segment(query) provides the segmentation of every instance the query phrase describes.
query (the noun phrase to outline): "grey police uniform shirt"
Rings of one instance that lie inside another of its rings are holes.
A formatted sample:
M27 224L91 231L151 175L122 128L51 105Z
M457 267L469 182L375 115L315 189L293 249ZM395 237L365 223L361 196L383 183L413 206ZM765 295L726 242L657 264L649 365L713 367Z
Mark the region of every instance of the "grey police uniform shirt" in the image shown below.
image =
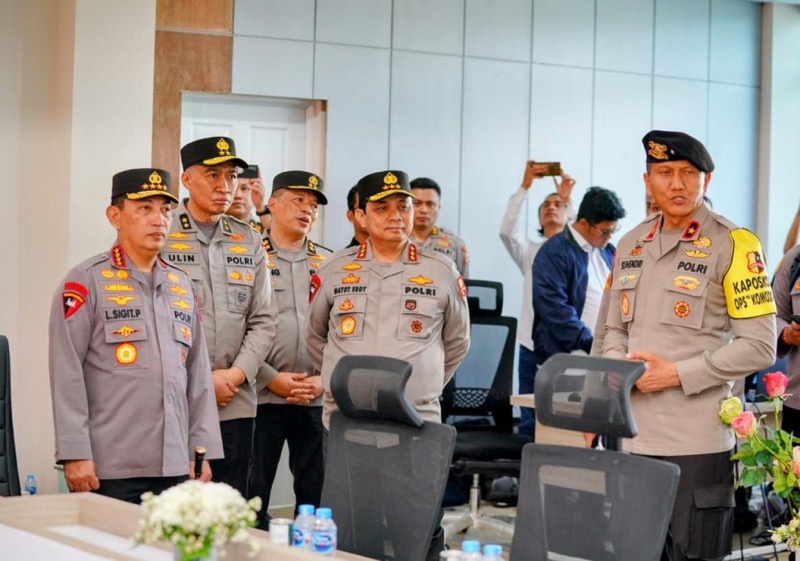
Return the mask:
M267 234L263 243L268 256L270 274L275 298L278 308L278 327L277 336L265 363L259 371L257 380L258 404L270 403L277 404L287 403L285 399L271 392L267 386L279 372L303 372L313 375L314 369L305 345L305 326L308 313L311 290L311 278L333 252L309 240L305 241L302 250L289 252L275 246ZM321 396L310 405L321 406Z
M267 261L259 234L246 224L228 216L220 217L211 240L200 230L186 208L186 199L174 211L171 231L162 253L165 259L184 270L192 279L198 294L212 370L240 367L247 378L228 405L219 409L220 421L256 417L256 376L276 337L277 313L268 276Z
M94 459L98 479L181 476L187 474L195 446L205 446L208 460L223 457L214 391L202 324L195 311L195 295L190 279L181 271L161 261L156 262L150 282L129 260L118 244L111 251L90 258L68 272L53 300L49 326L49 362L56 440L56 461Z
M793 315L800 315L800 278L791 283L791 268L800 251L800 245L795 245L784 257L774 277L773 289L777 308L777 324L778 354L787 358L786 371L789 380L786 392L788 396L785 401L788 406L794 409L800 409L800 347L786 344L780 339L782 332L791 322L789 318Z
M648 351L676 364L681 386L650 393L633 390L632 405L639 435L624 442L625 448L638 454L671 456L715 453L733 449L735 439L729 427L720 421L718 412L721 401L730 396L733 384L751 373L774 363L776 342L774 305L758 237L701 205L686 228L673 234L660 232L660 214L653 215L627 233L619 243L611 279L603 352L604 357L623 358L628 351Z
M406 387L406 394L424 420L440 422L439 397L443 388L467 353L470 340L470 328L465 286L452 261L434 252L425 252L409 241L399 259L392 263L381 263L373 258L371 242L367 241L359 246L338 251L321 267L318 279L311 279L315 292L309 312L306 333L306 346L315 368L321 372L323 387L323 424L328 427L330 415L336 408L330 389L331 374L339 359L346 355L373 355L393 357L410 362L413 370Z
M459 273L465 278L469 278L469 260L468 251L464 240L449 229L434 226L428 238L422 242L414 241L421 250L433 250L449 258L454 262Z

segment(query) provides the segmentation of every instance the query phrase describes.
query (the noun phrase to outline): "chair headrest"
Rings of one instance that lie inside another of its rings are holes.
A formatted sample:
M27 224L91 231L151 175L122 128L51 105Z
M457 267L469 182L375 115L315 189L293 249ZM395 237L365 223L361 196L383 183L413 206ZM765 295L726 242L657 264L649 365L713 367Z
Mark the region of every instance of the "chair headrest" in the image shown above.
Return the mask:
M471 318L489 316L494 317L501 316L503 307L503 286L501 282L484 280L470 279L465 279L464 281L468 289L468 304Z
M334 399L340 411L348 417L360 419L387 421L421 428L423 420L406 395L404 389L413 367L408 362L397 359L379 356L351 355L342 357L333 370L330 387Z
M537 420L545 425L615 437L630 438L638 434L631 409L630 398L634 383L646 371L644 362L611 359L567 354L562 353L550 357L537 371L534 390Z

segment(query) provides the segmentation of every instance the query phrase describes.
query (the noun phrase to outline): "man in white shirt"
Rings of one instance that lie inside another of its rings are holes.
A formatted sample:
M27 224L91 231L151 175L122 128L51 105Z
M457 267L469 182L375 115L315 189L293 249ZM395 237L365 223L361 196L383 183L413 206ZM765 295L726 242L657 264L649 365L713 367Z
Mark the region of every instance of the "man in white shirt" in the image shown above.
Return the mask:
M541 364L552 355L564 352L569 353L577 350L590 351L593 337L592 329L596 324L604 287L613 264L614 246L608 241L619 228L618 221L625 216L625 211L616 195L607 189L590 187L581 202L576 221L544 244L535 257L532 272L534 319L533 338L536 363Z
M532 393L536 366L533 354L532 328L533 324L532 283L532 264L539 249L549 238L563 230L567 222L575 220L575 211L571 203L571 193L575 182L568 174L563 174L559 182L553 176L556 192L549 194L540 205L538 211L540 240L533 240L526 238L520 228L519 220L534 179L544 177L548 170L548 164L538 164L530 159L526 164L521 186L509 199L500 230L500 237L504 245L524 276L522 306L517 334L519 345L518 375L519 393ZM534 410L529 408L522 408L518 433L532 438L534 423Z

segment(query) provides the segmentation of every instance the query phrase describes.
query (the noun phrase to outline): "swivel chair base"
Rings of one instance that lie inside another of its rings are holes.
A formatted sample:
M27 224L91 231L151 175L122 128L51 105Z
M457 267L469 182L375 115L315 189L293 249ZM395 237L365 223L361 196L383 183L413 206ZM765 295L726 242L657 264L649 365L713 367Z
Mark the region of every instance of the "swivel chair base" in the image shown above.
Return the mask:
M495 535L510 542L514 531L514 525L491 517L480 512L480 475L476 472L473 476L472 485L470 489L469 512L458 515L455 519L447 521L449 517L446 512L442 526L445 536L445 540L449 541L455 535L471 529Z

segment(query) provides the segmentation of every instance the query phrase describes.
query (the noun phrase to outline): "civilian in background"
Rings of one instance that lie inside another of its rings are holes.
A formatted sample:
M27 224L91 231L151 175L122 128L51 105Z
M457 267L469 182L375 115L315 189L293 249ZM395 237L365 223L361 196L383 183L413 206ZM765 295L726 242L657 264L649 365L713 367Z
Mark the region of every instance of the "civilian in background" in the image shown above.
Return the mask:
M368 237L368 232L355 218L355 211L359 206L359 199L358 188L356 184L349 190L347 196L347 204L348 208L346 216L348 220L353 226L354 235L347 247L352 247L361 245Z
M250 165L237 176L237 185L232 202L226 213L249 225L262 234L263 228L258 216L254 212L253 189L253 183L257 181L260 182L258 178L258 166Z
M509 199L500 230L500 237L504 245L524 276L522 306L517 337L519 344L519 356L518 373L519 393L533 393L534 377L536 366L533 354L532 328L533 324L532 281L532 265L536 254L545 241L563 230L568 221L574 220L575 216L574 208L571 204L571 194L575 181L565 173L558 182L553 176L556 192L549 194L540 205L538 211L540 240L532 240L524 236L519 224L522 211L526 206L529 191L535 178L544 177L548 170L548 164L537 164L533 161L527 161L521 186ZM529 437L533 437L534 419L534 410L526 407L521 409L521 417L518 429L519 434Z
M589 354L604 288L613 262L614 246L608 241L619 228L618 221L625 216L625 211L615 192L599 187L592 187L587 190L580 205L576 221L546 242L536 255L532 269L534 318L533 332L534 354L538 366L556 353L570 353L579 349Z

